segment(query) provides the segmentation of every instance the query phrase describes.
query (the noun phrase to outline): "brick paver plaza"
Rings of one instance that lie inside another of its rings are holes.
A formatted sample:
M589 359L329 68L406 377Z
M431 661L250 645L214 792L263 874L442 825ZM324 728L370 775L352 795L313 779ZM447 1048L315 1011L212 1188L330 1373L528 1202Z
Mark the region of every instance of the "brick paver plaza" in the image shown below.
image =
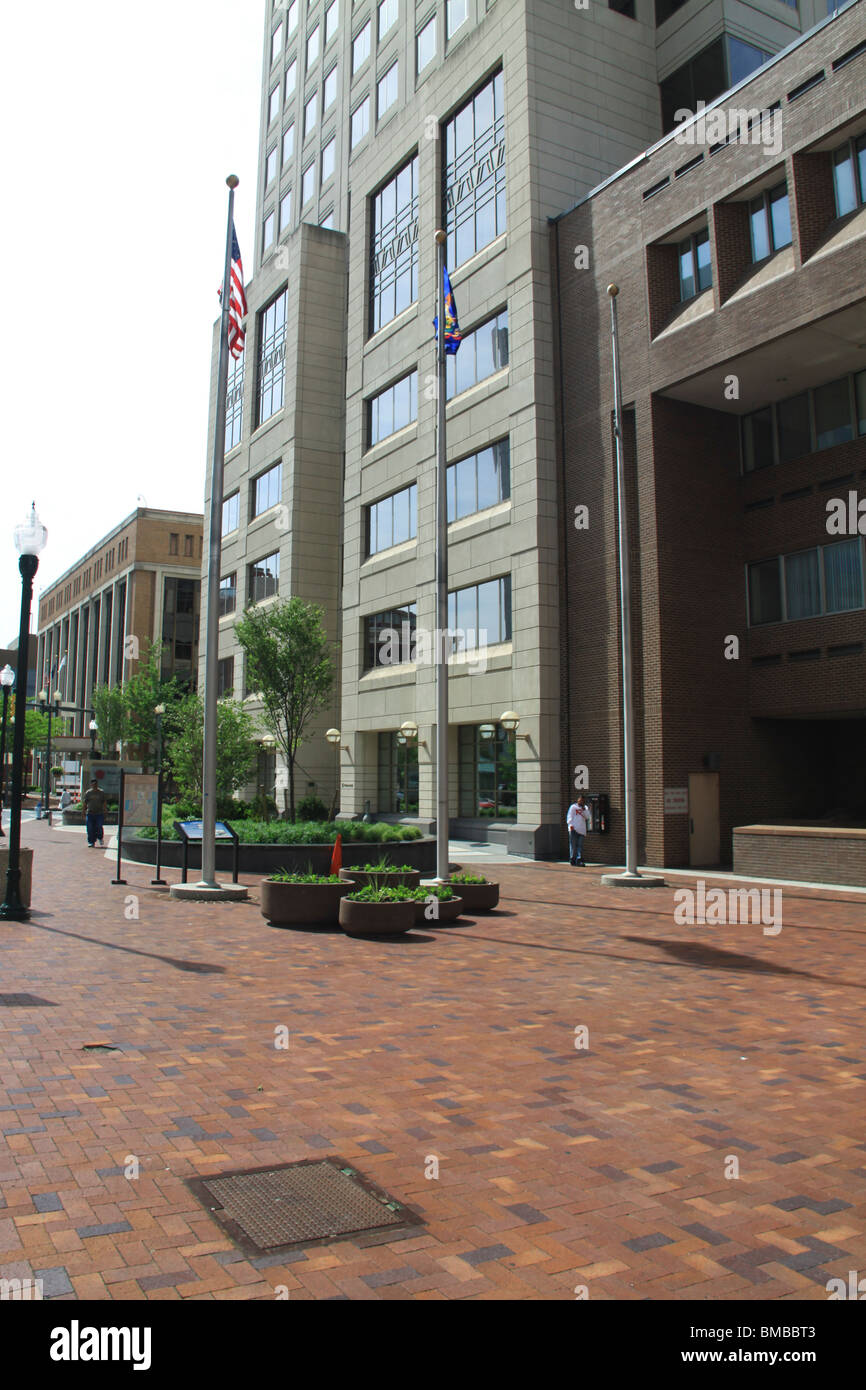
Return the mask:
M348 939L339 931L280 931L265 924L257 906L177 904L149 884L152 868L128 864L126 888L110 886L114 865L75 834L29 822L23 839L36 847L34 913L30 923L0 925L0 1133L0 1277L41 1277L46 1298L272 1299L281 1288L292 1299L572 1299L581 1284L592 1299L826 1299L826 1280L866 1269L866 1051L863 1046L866 922L862 895L784 888L782 932L766 936L759 925L682 927L673 921L673 894L686 880L646 893L603 888L597 871L539 864L503 865L501 912L389 941ZM182 1178L338 1154L424 1219L411 1237L370 1246L350 1240L259 1260L246 1259L188 1191ZM274 1048L279 1028L289 1029L288 1050ZM95 1042L117 1051L83 1051Z

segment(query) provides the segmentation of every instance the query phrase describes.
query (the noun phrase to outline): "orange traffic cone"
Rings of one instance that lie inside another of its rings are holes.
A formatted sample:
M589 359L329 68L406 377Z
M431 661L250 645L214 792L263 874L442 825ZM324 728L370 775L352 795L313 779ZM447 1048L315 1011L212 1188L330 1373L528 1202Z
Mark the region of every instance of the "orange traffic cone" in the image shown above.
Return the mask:
M335 842L332 855L330 872L332 876L338 875L342 867L342 835L338 832Z

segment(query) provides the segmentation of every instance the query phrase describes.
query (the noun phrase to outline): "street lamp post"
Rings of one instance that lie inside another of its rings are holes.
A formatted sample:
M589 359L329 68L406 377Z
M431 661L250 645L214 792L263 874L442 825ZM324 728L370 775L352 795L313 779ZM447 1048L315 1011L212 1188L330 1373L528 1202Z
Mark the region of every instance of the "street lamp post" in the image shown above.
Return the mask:
M15 673L11 666L7 664L0 672L0 686L2 686L2 728L0 728L0 837L5 836L2 827L2 813L5 790L6 764L6 745L9 697L15 678Z
M165 886L166 881L161 878L162 818L162 720L165 713L165 705L161 703L154 708L156 723L157 759L157 828L156 877L150 881L152 885Z
M22 902L20 891L20 835L25 733L24 701L27 688L30 618L34 579L38 566L38 558L47 541L47 530L37 517L34 502L29 517L15 528L14 539L19 555L19 566L22 582L18 653L17 689L22 695L16 717L13 744L11 813L5 899L0 906L0 920L29 920L29 910Z

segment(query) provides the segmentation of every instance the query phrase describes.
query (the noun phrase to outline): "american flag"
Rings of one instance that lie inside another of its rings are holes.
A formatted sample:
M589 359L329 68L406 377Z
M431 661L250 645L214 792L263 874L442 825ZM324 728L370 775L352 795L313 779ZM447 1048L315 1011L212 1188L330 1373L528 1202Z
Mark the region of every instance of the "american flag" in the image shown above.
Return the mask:
M245 295L243 270L239 245L234 224L232 230L232 242L229 311L228 344L231 356L236 359L242 355L244 349L245 335L243 320L247 314L248 308ZM222 298L222 286L219 292L220 302Z

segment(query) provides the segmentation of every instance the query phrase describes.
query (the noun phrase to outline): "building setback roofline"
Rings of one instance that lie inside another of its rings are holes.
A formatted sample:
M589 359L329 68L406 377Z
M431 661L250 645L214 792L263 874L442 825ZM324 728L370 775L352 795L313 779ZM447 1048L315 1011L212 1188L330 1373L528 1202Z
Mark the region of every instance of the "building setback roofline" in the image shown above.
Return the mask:
M741 91L805 43L812 40L818 33L864 0L848 0L837 11L823 19L795 39L766 62L733 87L727 89L702 109L702 116L723 104L728 104L733 95ZM548 218L548 225L555 225L634 169L648 163L654 154L675 139L679 130L689 123L684 123L675 130L670 131L654 144L610 175L561 213Z
M56 579L41 589L38 600L40 604L57 588L65 582L99 551L135 521L148 518L174 518L180 521L198 523L203 527L204 513L192 513L151 508L137 508L89 549L73 564ZM147 567L155 562L141 561L141 568ZM139 566L133 565L126 568L131 569Z

